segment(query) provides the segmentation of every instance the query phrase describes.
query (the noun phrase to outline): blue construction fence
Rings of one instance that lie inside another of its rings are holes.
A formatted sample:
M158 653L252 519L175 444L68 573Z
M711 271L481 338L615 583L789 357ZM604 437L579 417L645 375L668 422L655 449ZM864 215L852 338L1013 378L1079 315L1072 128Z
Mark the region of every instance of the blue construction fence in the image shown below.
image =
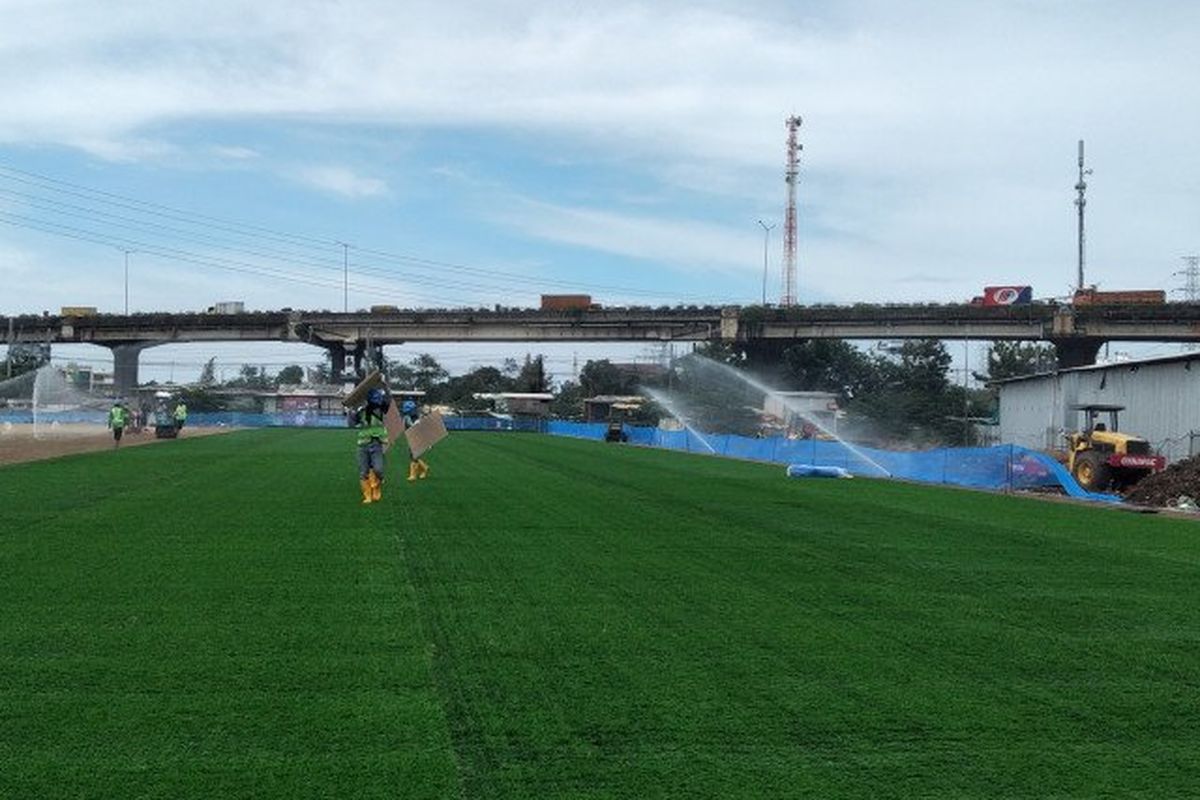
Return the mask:
M1118 496L1088 492L1080 487L1064 466L1046 454L1014 445L1002 445L989 447L941 448L918 451L892 451L849 444L841 441L816 439L754 438L735 435L701 434L686 430L667 431L654 427L624 426L627 443L664 449L785 464L805 464L842 467L854 475L866 477L891 477L922 482L996 490L1028 490L1061 488L1071 497L1108 502L1121 502ZM607 424L550 421L547 432L556 435L596 440L603 440L608 429Z
M867 477L891 477L922 482L996 490L1061 489L1071 497L1109 502L1121 502L1116 495L1092 493L1082 489L1062 464L1043 453L1012 445L969 448L942 448L920 451L892 451L818 439L754 438L735 435L707 434L628 425L623 427L628 443L664 449L785 464L806 464L841 467L855 475ZM518 417L510 418L483 415L444 417L448 431L507 431L539 433L602 441L608 430L607 423L586 423ZM347 428L345 417L302 412L273 413L199 412L188 415L189 426ZM40 423L105 423L104 412L74 410L39 414ZM4 410L0 412L0 423L26 424L34 421L29 410Z

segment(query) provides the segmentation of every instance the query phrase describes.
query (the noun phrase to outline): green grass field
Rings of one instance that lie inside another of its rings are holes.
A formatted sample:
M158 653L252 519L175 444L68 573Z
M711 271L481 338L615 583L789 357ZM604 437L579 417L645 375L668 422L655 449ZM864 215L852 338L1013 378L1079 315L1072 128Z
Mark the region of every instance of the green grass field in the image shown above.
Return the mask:
M350 432L257 431L0 468L0 798L837 797L1183 797L1200 792L1200 526L1183 521L1006 497L872 481L787 481L779 467L529 435L455 434L433 453L428 482L391 481L381 505L359 506Z

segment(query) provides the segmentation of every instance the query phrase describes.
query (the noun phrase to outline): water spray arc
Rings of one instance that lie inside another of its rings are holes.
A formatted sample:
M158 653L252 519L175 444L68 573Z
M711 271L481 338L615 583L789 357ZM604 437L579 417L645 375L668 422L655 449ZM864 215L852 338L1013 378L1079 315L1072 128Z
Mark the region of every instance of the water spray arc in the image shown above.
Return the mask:
M697 355L695 357L698 361L719 371L768 396L773 397L780 402L791 412L839 444L863 463L869 465L882 476L894 477L891 472L852 444L841 438L812 416L796 405L794 401L785 394L768 386L731 366Z
M685 427L687 431L699 441L711 454L716 455L716 451L703 435L694 427L688 419L678 408L675 403L663 393L652 388L642 387L640 391L653 399L657 404L661 406Z

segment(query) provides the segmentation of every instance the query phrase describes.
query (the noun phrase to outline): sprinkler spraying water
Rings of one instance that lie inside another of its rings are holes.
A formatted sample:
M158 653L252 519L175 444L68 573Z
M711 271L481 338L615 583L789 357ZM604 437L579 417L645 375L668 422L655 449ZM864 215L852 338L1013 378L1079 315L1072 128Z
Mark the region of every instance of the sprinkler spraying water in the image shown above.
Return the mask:
M648 387L643 387L642 391L665 409L684 426L687 431L699 441L710 453L715 455L716 451L682 413L672 401L663 393Z
M785 406L788 410L843 447L863 463L868 465L882 475L888 477L893 477L891 472L850 443L841 438L813 416L798 406L787 394L774 389L744 373L730 366L697 354L691 357L707 368L713 369L723 375L731 377L757 391L774 398Z

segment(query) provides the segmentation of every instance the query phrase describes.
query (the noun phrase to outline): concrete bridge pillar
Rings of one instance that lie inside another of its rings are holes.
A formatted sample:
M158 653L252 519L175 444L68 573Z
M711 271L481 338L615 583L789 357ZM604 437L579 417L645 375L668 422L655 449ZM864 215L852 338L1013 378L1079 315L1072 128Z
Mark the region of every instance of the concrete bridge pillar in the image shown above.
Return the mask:
M114 385L118 394L127 394L133 391L138 385L139 358L141 351L152 345L137 343L130 343L110 346L114 359Z
M341 342L320 343L330 353L331 363L331 379L335 384L354 379L360 379L373 369L382 367L383 350L380 345L360 341L352 344Z
M1051 340L1055 347L1058 365L1059 369L1087 366L1095 364L1100 349L1106 341L1098 338L1080 336L1067 338L1057 338Z
M341 342L330 342L321 344L329 353L331 362L330 378L331 382L335 384L342 383L345 379L346 348Z

